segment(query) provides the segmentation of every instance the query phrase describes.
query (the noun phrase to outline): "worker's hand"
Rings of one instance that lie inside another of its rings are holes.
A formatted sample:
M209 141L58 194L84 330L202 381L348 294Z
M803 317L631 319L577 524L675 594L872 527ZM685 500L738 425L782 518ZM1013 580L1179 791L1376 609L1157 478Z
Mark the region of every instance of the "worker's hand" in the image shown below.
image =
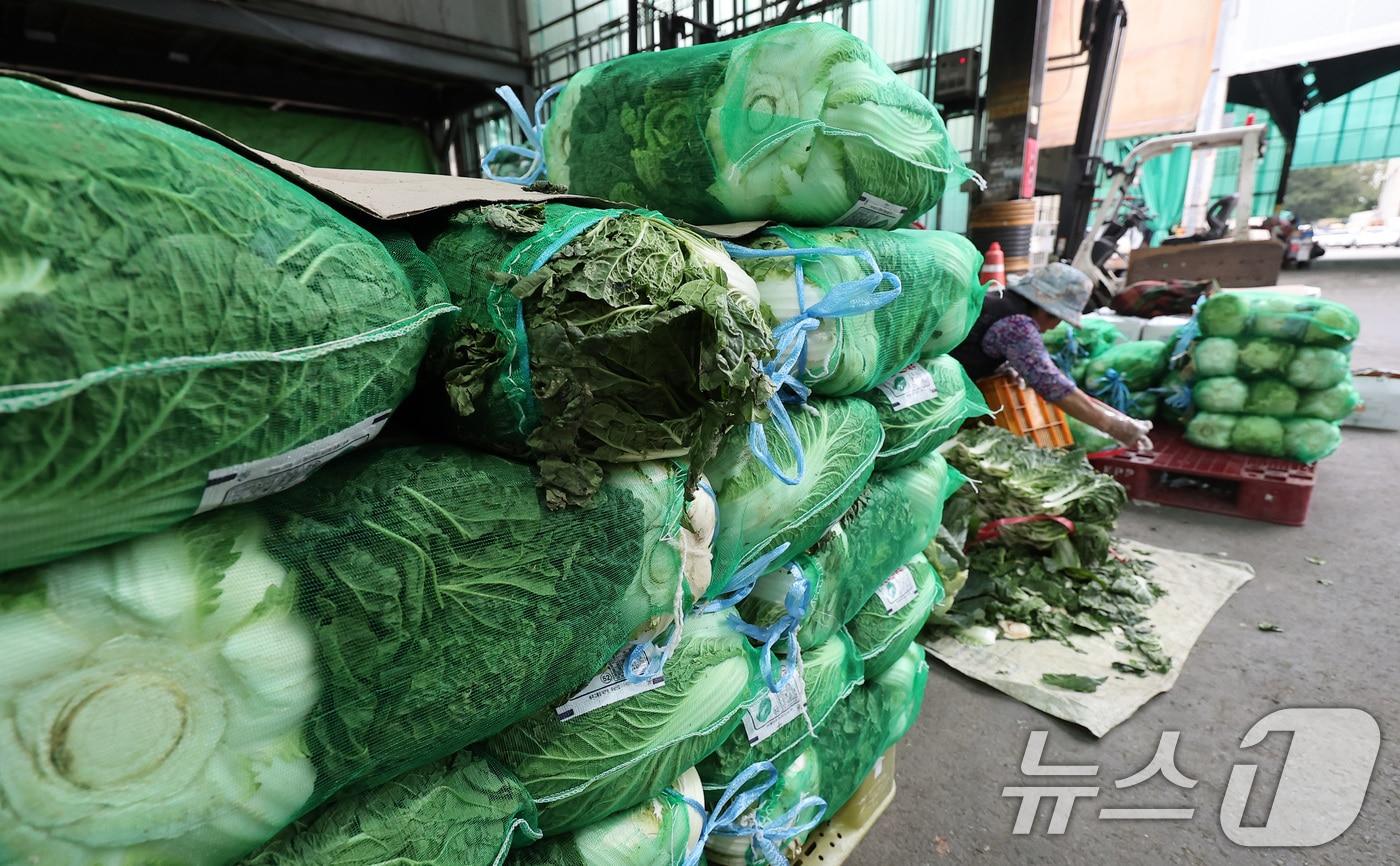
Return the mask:
M1151 422L1131 418L1127 416L1121 416L1113 430L1108 432L1124 447L1140 451L1153 451L1153 444L1148 436L1153 426Z
M1001 373L1006 376L1012 386L1019 389L1026 387L1025 380L1017 370L1008 363L1003 365L1001 369Z

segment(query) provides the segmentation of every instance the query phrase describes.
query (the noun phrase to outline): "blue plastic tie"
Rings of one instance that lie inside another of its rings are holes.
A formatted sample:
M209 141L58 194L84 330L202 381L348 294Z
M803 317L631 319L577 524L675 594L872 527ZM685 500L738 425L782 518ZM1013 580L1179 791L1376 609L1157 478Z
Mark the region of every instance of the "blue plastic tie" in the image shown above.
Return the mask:
M1131 394L1121 374L1115 368L1111 368L1103 375L1100 387L1092 392L1094 396L1100 399L1120 412L1128 412L1132 402Z
M667 639L665 645L657 644L656 637L633 646L624 665L623 674L625 681L634 684L645 683L661 673L665 664L673 654L678 644L681 631L679 622L673 619L667 630ZM634 667L641 667L641 671L634 671Z
M792 580L784 601L785 612L768 627L759 627L746 622L734 613L730 617L730 624L738 632L763 644L760 659L760 673L771 692L779 693L790 683L797 670L800 650L797 638L797 632L807 612L811 599L811 586L799 565L794 563L789 566ZM773 672L773 649L777 642L786 638L786 662L781 665L781 675L775 679Z
M507 105L514 119L528 141L526 145L505 144L493 146L482 159L480 165L485 176L489 179L528 186L538 180L546 171L542 138L545 123L542 116L546 103L562 89L562 85L557 85L545 91L537 100L534 107L534 117L532 122L519 98L510 86L499 86L495 91ZM519 176L497 175L491 166L503 154L510 154L531 160L525 173Z
M775 476L788 485L797 485L805 473L805 456L783 398L804 403L811 391L800 380L806 365L807 334L819 327L823 319L848 317L874 311L894 301L902 293L902 283L894 273L882 271L869 250L835 247L788 248L780 250L758 250L723 242L726 251L734 259L794 257L794 286L799 312L773 329L776 346L774 358L763 364L763 371L774 385L776 393L766 402L769 412L794 454L795 475L785 473L772 456L764 423L751 422L748 440L751 452ZM859 279L832 286L822 299L809 307L806 302L803 257L823 255L854 256L868 266L872 272ZM885 281L894 287L882 292L876 291Z
M786 553L790 546L790 542L785 542L751 562L736 572L727 583L725 592L718 596L713 600L697 608L696 613L711 613L736 606L751 592L759 578L770 570L774 564Z
M1190 385L1182 383L1172 388L1166 389L1169 393L1165 398L1165 403L1172 408L1183 413L1189 410L1193 402L1193 393Z
M827 804L820 797L805 796L791 809L764 822L747 815L777 783L779 774L772 762L762 761L749 766L729 784L705 819L697 843L687 854L681 866L698 866L708 839L713 835L751 839L751 845L758 850L771 866L789 866L780 848L783 843L815 828L824 816ZM681 795L687 805L706 815L702 804Z
M1051 355L1052 360L1061 371L1067 374L1071 373L1073 366L1080 358L1085 353L1081 351L1074 331L1070 328L1065 342L1060 350Z
M1199 312L1206 300L1206 296L1202 293L1193 304L1191 317L1185 325L1178 329L1173 347L1171 359L1174 362L1187 354L1192 343L1201 336L1199 324Z

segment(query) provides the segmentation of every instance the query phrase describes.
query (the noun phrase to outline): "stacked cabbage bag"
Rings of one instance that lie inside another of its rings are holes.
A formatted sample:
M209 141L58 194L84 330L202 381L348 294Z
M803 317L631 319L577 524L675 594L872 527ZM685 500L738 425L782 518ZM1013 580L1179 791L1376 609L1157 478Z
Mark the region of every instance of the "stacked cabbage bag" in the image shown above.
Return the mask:
M0 641L7 663L0 689L4 736L0 743L0 859L62 864L116 859L224 863L251 850L303 813L344 789L361 789L482 740L548 704L562 683L584 683L643 626L669 614L684 594L683 467L651 463L611 470L589 509L548 510L537 488L538 475L522 465L447 445L383 449L337 461L304 484L262 502L203 515L175 528L8 575L1 584Z
M6 356L0 380L0 571L32 565L171 526L191 515L276 492L302 480L327 459L372 439L412 386L435 320L452 312L439 277L404 236L391 237L392 250L299 187L202 137L135 114L88 103L22 80L0 77L0 207L13 218L0 240L0 341Z
M740 39L618 58L583 70L567 82L543 134L543 149L549 180L576 193L653 207L673 217L701 224L765 218L800 225L906 226L932 207L946 191L976 176L964 166L937 111L924 96L901 81L863 41L832 24L799 22L768 29Z
M1197 313L1201 337L1190 349L1191 392L1196 412L1186 425L1186 440L1202 447L1315 462L1332 454L1341 443L1340 424L1356 407L1360 399L1351 383L1350 350L1359 332L1359 319L1353 311L1338 302L1270 293L1235 293L1226 291L1212 295Z

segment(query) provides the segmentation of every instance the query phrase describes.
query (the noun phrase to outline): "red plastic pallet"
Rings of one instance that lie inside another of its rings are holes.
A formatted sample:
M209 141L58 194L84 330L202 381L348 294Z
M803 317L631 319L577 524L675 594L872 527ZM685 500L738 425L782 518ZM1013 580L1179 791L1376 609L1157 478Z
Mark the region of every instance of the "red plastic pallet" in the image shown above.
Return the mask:
M1100 471L1110 475L1124 485L1131 499L1299 527L1305 522L1315 482L1315 467L1293 461L1197 448L1183 440L1178 430L1158 428L1151 433L1156 450L1145 452L1129 450L1090 456L1090 462Z

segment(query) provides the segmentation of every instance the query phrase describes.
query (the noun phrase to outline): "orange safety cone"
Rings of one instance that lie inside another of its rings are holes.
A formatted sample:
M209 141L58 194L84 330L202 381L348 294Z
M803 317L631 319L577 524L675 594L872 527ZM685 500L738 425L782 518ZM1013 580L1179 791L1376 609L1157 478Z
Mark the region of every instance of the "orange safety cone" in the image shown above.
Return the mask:
M1005 270L1004 255L999 242L993 241L986 253L983 265L979 275L979 281L985 284L989 281L993 281L999 285L1005 286Z

